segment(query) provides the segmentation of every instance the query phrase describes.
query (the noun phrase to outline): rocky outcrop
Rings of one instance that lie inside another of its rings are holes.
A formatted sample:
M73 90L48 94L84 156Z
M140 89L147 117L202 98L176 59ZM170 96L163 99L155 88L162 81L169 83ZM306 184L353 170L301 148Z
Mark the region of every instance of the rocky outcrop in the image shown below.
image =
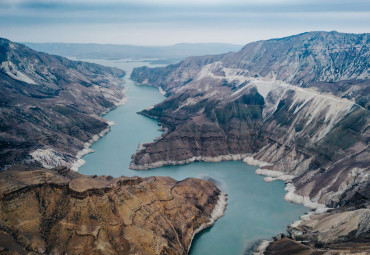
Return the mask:
M109 124L100 116L124 102L125 98L119 77L123 76L125 72L116 68L106 67L99 65L77 61L72 61L65 58L35 51L23 45L11 42L5 39L0 39L0 135L0 169L4 169L10 165L18 163L41 165L45 167L54 167L58 165L70 165L77 160L77 153L86 148L85 143L94 140L94 136L109 129Z
M366 208L356 209L347 207L328 211L329 212L316 214L310 213L301 217L301 220L294 223L288 227L289 237L277 238L267 246L264 254L268 255L277 254L365 254L370 253L370 209Z
M196 161L238 160L244 159L245 163L259 165L257 173L267 175L266 181L281 179L287 183L286 200L303 204L313 209L327 210L327 208L342 207L354 201L358 202L356 209L368 207L369 196L362 194L367 194L370 170L369 127L370 118L369 105L370 86L369 75L370 66L369 57L370 38L368 34L343 34L335 32L312 32L285 38L257 42L246 45L240 52L221 55L190 58L176 65L160 68L138 68L132 74L132 78L138 82L162 87L169 96L165 101L141 112L145 115L159 120L160 124L166 128L167 132L154 142L142 146L132 158L131 168L140 169Z
M202 229L213 224L215 220L222 216L225 208L225 197L212 182L195 179L186 179L182 181L177 181L168 177L129 178L125 177L115 178L108 176L87 176L79 174L64 167L52 170L40 169L29 171L22 171L16 166L0 173L0 252L7 254L163 254L187 254L189 248L194 235Z

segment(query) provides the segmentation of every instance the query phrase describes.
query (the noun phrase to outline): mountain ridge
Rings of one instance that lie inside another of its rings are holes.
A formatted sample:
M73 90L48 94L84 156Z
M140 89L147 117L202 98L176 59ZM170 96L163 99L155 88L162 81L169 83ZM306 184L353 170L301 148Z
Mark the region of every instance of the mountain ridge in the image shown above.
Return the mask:
M0 253L11 254L57 254L61 253L82 254L187 254L195 234L211 225L222 216L226 207L226 196L210 181L190 178L180 181L167 177L152 177L144 178L136 177L88 176L77 173L74 168L81 156L90 152L89 146L108 131L111 124L101 116L126 101L120 77L126 74L122 70L79 61L72 61L65 58L35 51L25 46L4 39L0 39L0 216Z
M126 73L116 68L111 68L89 63L72 61L62 57L37 52L25 46L17 44L5 39L0 39L0 55L1 67L0 71L1 101L1 138L0 145L1 160L0 164L2 168L15 163L38 164L44 164L53 167L62 162L71 165L76 159L77 152L84 149L84 144L98 134L109 128L109 123L100 116L124 102L125 98L119 77Z
M143 169L167 165L183 164L198 161L244 160L247 164L255 164L261 168L256 172L267 176L266 181L280 179L287 183L286 200L304 204L312 209L326 210L330 208L343 207L345 211L366 208L366 216L369 212L370 188L369 174L370 170L369 130L370 116L369 108L370 84L370 42L368 34L346 34L334 32L313 32L277 40L261 41L248 44L239 52L220 55L188 58L180 63L161 68L136 68L130 76L138 83L160 87L167 92L168 98L161 103L142 111L141 114L157 119L167 131L155 142L145 144L133 155L131 167L135 169ZM318 247L320 240L306 236L311 244ZM356 196L363 197L362 202L356 204ZM302 220L302 229L311 223ZM329 214L342 215L329 210ZM291 237L300 240L299 234Z

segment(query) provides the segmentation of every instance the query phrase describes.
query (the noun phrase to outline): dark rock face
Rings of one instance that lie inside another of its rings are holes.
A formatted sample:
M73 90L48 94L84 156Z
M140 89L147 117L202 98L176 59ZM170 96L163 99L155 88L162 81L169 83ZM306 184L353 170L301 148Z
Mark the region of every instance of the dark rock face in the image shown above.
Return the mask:
M142 114L158 119L167 131L153 143L145 144L133 157L131 167L140 169L155 167L168 164L181 164L199 160L211 161L244 159L247 163L261 165L258 173L270 176L267 180L281 179L289 182L287 200L305 204L311 208L351 205L353 209L368 208L369 197L367 193L369 184L370 161L369 102L370 38L368 34L343 34L335 32L313 32L290 37L247 44L240 52L221 55L191 58L176 65L160 68L134 70L131 77L138 82L159 86L166 90L169 96L166 100L150 109L144 110ZM335 237L334 231L327 234Z
M168 177L128 178L124 177L114 178L107 176L85 176L61 167L53 170L39 169L31 171L1 171L0 179L0 253L9 254L187 254L195 231L212 223L216 219L212 215L221 194L217 187L212 182L195 179L187 179L179 182Z
M71 61L65 58L34 51L23 45L14 43L4 39L0 39L0 89L0 169L15 163L42 164L52 167L58 165L62 162L69 164L74 161L77 151L83 149L85 142L109 127L106 121L100 116L118 105L124 97L123 87L117 85L121 82L118 78L126 73L122 70L78 61ZM39 149L37 161L30 154Z

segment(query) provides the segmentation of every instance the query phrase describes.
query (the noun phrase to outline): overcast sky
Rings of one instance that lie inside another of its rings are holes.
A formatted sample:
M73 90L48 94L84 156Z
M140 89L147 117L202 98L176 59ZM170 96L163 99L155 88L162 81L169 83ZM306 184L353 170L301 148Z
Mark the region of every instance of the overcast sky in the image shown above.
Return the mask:
M359 33L370 32L370 0L0 0L0 36L19 42L63 42L131 44L148 45L167 45L182 42L219 42L241 44L257 40L280 37L304 32L321 30Z

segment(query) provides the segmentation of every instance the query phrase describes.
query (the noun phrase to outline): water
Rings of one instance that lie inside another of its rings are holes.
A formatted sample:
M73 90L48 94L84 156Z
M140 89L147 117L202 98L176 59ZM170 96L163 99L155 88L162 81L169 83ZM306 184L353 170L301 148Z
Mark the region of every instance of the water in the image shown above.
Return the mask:
M79 172L86 174L109 175L116 177L123 175L128 176L170 176L178 180L193 177L212 179L224 193L228 193L228 205L224 216L216 222L214 226L199 233L194 239L190 253L192 255L225 255L242 254L247 246L254 241L263 238L268 239L281 232L285 232L286 226L308 210L302 206L286 202L283 198L285 194L283 182L277 181L270 183L264 182L263 177L255 174L256 167L247 165L242 162L231 162L207 163L199 162L181 166L170 166L144 171L136 171L128 169L132 154L136 151L138 144L144 142L150 142L162 133L158 130L158 122L135 113L141 110L159 102L164 99L157 89L145 86L135 86L133 82L128 79L129 73L126 77L124 86L128 88L127 94L129 102L104 116L107 119L116 123L110 132L91 147L95 152L84 157L87 163L80 168ZM148 62L137 62L98 60L84 60L111 66L119 67L129 72L136 66L148 65Z

